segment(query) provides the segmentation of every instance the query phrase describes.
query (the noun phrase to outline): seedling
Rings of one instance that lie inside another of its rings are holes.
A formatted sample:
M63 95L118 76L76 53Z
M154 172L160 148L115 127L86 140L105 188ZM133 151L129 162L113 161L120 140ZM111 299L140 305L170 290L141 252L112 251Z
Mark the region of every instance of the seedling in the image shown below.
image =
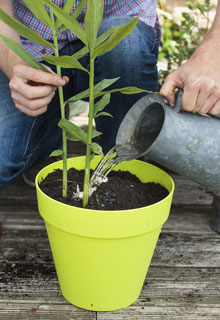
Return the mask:
M56 66L57 74L61 77L61 68L73 68L80 69L89 74L89 88L64 102L63 87L58 88L60 102L61 118L59 125L62 130L63 142L63 149L54 151L51 155L62 155L63 159L63 189L62 194L65 198L67 194L67 139L74 139L82 142L86 144L86 156L83 195L83 208L88 204L90 180L90 164L93 154L102 154L101 148L97 143L93 142L93 138L101 133L92 129L93 118L100 116L112 116L102 110L110 101L112 92L119 92L123 94L134 94L148 91L133 87L128 87L110 90L105 90L120 78L108 79L104 79L97 84L94 84L94 63L96 58L111 50L134 29L138 21L138 17L131 20L125 25L113 27L98 37L98 31L102 22L104 6L104 0L81 0L79 4L71 14L71 10L76 0L67 0L63 8L59 8L51 0L40 0L36 2L29 0L23 1L30 10L42 23L51 28L53 35L53 43L47 41L42 38L34 31L30 29L0 9L0 19L22 36L32 41L42 45L51 47L54 51L54 55L43 56L43 60ZM88 132L86 132L65 118L65 109L68 103L77 101L89 98ZM60 33L66 29L70 29L84 44L83 48L71 56L59 56L58 39ZM31 56L28 52L24 50L21 44L5 36L0 34L1 39L5 42L5 44L19 56L29 65L34 68L47 72L50 72L43 65ZM87 3L87 8L85 18L85 29L78 23L77 18ZM90 70L85 69L78 60L87 54L89 54L90 60ZM95 101L99 96L99 102Z

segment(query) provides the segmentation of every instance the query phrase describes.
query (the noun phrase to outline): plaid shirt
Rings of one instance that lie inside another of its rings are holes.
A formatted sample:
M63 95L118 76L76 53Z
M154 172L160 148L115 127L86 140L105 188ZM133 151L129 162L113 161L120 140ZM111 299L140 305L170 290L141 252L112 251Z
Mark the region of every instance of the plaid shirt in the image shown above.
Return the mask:
M116 16L129 16L133 17L140 16L140 20L154 28L157 35L160 36L160 31L159 24L156 12L156 4L157 0L104 0L104 15L103 19ZM25 25L34 30L44 39L51 42L53 40L52 33L49 27L40 22L28 9L25 5L22 0L14 0L14 15L16 19ZM44 47L40 45L23 38L21 38L23 47L33 56L38 59L42 58L43 56L48 55L53 53L53 49L49 47ZM67 43L75 40L76 36L71 31L67 29L60 34L58 39L59 47L60 48L64 47ZM84 26L84 21L86 5L78 18L79 23ZM52 2L62 8L64 6L65 0L52 0ZM76 0L75 4L72 10L79 4L80 0Z

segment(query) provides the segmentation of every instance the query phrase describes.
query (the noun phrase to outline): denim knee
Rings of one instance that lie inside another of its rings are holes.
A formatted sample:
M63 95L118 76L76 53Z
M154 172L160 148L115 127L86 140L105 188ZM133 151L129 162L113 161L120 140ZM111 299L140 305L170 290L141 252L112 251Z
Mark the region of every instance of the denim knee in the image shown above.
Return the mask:
M113 78L120 77L120 79L111 86L111 89L115 88L119 88L127 86L133 86L152 91L157 91L158 87L157 59L158 49L158 39L157 39L153 29L142 22L139 21L133 31L116 46L113 50L97 58L95 64L95 81L96 83L105 78ZM109 104L104 110L109 113L114 117L101 116L95 119L97 130L103 133L101 137L101 144L105 154L115 143L118 129L122 120L127 112L137 100L141 98L146 93L130 95L125 95L118 93L111 94L111 100ZM128 23L132 19L129 17L115 17L104 21L101 27L100 32L101 34L111 27Z
M35 118L29 116L19 111L15 106L11 96L8 81L8 79L0 69L0 115L1 113L0 122L0 189L2 189L11 181L36 162L41 157L49 154L51 151L60 146L61 138L61 130L56 126L60 115L55 113L55 107L51 106L50 110L54 111L51 116L49 113L45 119L46 114ZM50 131L50 138L46 137Z
M122 85L127 86L132 86L134 85L152 91L156 91L158 78L157 73L158 40L154 32L153 28L140 21L138 21L137 25L131 33L120 42L116 46L113 50L97 58L96 63L96 78L102 77L104 72L105 77L121 77L116 83L115 86L119 87ZM116 17L105 20L100 29L100 33L103 33L111 27L128 23L131 19L130 17L120 16L121 17Z

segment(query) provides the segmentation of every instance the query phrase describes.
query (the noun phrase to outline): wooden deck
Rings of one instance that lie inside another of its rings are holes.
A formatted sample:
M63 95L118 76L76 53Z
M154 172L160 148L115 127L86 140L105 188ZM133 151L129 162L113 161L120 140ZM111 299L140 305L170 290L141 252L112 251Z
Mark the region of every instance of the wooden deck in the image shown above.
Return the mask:
M44 224L38 213L36 199L35 190L26 186L20 178L0 193L0 221L2 221L2 231L0 237L0 320L96 320L142 320L146 319L159 320L215 320L220 319L220 236L211 230L209 225L211 213L211 196L196 184L177 176L173 176L176 183L175 194L170 216L161 233L143 289L139 298L133 305L122 310L111 312L92 312L76 308L70 304L62 297L56 275L52 259Z

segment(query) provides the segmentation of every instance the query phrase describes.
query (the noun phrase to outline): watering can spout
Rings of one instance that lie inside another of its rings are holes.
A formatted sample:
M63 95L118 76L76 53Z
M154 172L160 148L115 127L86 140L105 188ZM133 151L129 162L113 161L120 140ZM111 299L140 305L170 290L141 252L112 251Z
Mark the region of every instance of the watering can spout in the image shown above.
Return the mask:
M123 160L130 160L144 156L202 185L215 194L220 195L220 120L209 116L181 111L182 90L177 92L176 107L171 108L163 97L155 93L147 95L136 102L128 112L122 122L119 129L116 140L116 150L119 157Z

